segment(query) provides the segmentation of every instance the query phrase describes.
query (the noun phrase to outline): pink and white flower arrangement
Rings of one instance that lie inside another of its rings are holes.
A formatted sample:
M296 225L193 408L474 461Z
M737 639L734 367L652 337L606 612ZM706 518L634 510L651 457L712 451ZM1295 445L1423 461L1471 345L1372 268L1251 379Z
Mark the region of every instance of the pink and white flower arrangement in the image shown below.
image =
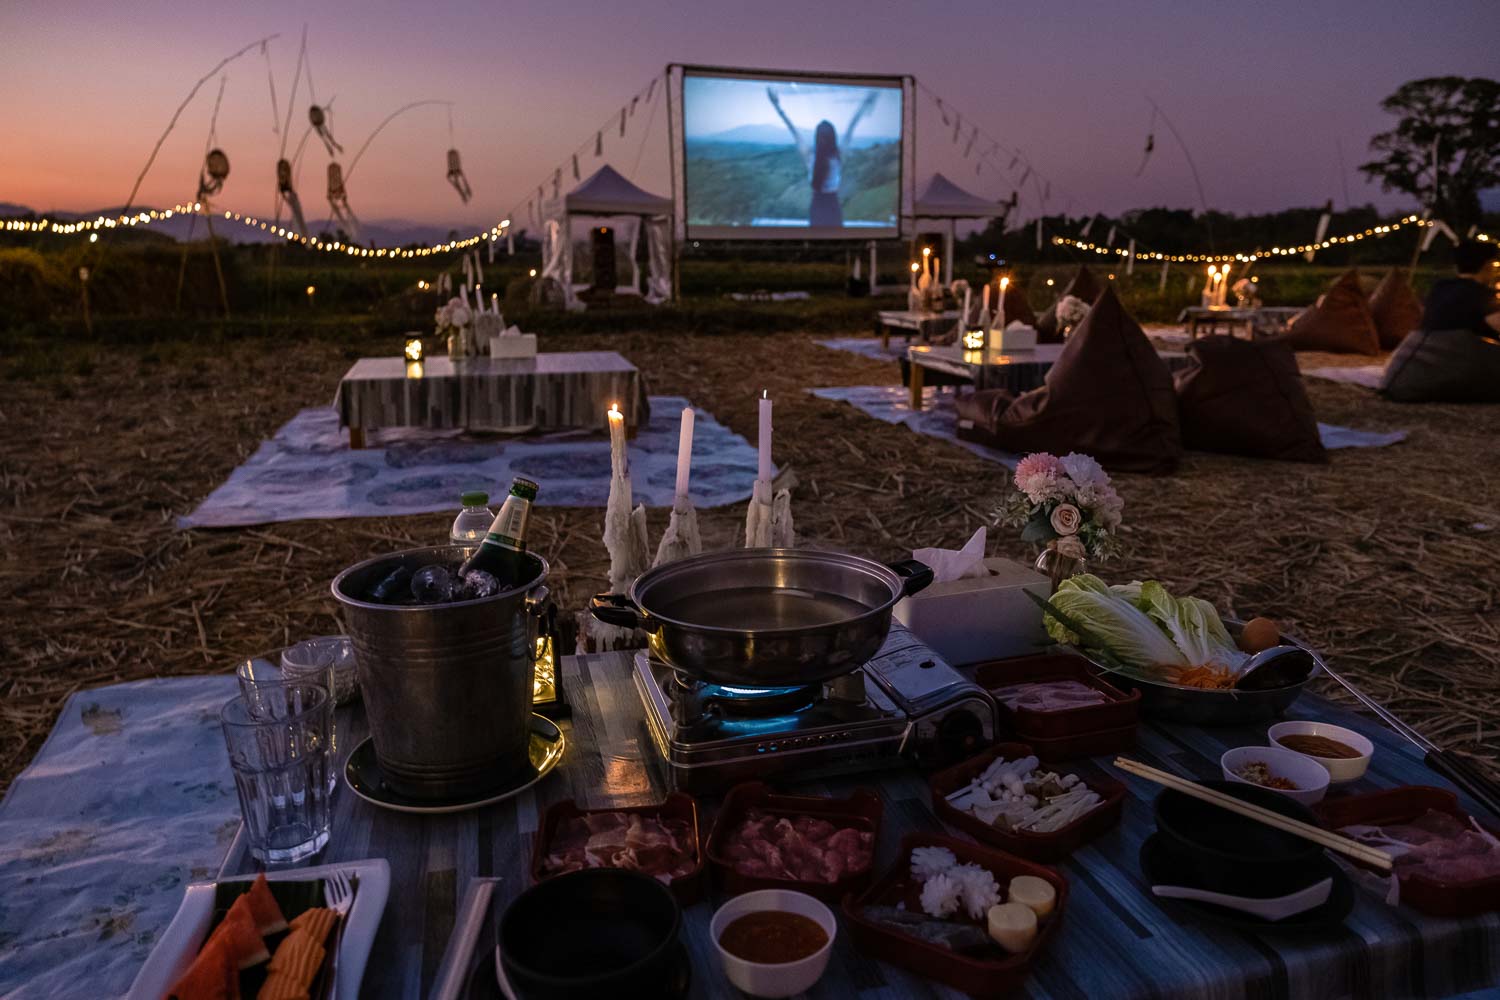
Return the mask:
M1069 332L1086 318L1090 310L1089 304L1074 296L1066 295L1057 303L1056 316L1059 324L1065 331Z
M1074 452L1060 458L1047 453L1035 453L1025 456L1017 465L1013 486L996 513L998 523L1022 528L1021 539L1057 550L1059 554L1075 558L1107 559L1118 547L1118 535L1124 503L1112 485L1109 477L1092 457Z

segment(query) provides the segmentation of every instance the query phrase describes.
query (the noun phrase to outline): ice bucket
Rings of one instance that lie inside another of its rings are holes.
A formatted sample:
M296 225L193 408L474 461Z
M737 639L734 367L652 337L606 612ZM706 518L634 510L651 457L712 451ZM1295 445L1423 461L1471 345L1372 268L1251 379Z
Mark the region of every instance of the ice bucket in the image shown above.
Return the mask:
M481 793L502 784L528 763L528 748L538 624L547 604L546 560L527 554L533 573L527 582L487 598L425 606L382 605L365 599L372 587L400 565L415 569L437 562L452 568L473 550L455 545L406 550L361 562L342 571L331 584L354 645L367 718L377 759L388 784L399 794L426 799L448 799Z

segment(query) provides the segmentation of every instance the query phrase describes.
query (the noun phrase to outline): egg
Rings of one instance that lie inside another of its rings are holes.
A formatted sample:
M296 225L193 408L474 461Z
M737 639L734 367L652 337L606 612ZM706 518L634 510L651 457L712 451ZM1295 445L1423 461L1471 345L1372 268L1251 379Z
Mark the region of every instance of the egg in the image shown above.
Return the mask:
M1279 626L1272 620L1262 617L1256 617L1245 623L1238 639L1239 647L1246 653L1255 654L1280 644L1281 638Z
M1053 911L1056 899L1056 892L1052 885L1045 880L1035 876L1024 875L1013 877L1009 884L1007 897L1009 901L1024 904L1034 912L1038 918L1045 918Z
M991 907L987 912L987 922L989 935L1009 954L1020 954L1029 948L1037 936L1037 915L1031 908L1019 902L1009 902Z

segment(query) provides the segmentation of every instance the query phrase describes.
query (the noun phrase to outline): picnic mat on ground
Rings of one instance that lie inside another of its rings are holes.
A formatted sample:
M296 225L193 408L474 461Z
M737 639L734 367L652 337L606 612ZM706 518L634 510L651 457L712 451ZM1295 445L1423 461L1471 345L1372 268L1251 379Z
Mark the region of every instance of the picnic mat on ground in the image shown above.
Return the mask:
M888 345L883 347L879 339L864 337L819 339L815 343L830 349L852 353L877 361L891 360L905 357L910 341L897 335L891 338Z
M812 389L808 391L820 398L847 402L867 414L888 423L904 425L918 433L949 441L983 458L1014 468L1020 457L956 438L955 393L930 387L923 389L923 411L913 412L910 407L908 390L900 386L853 386ZM1375 432L1319 423L1318 427L1323 446L1328 449L1382 447L1404 441L1407 431Z
M335 409L313 408L300 411L190 514L177 520L180 528L244 526L291 520L401 515L457 509L461 492L485 488L497 504L516 474L539 482L540 502L548 506L605 507L611 470L608 436L572 432L500 439L454 431L394 428L376 432L374 446L352 451L341 434ZM702 409L695 408L691 494L698 508L717 507L749 498L757 471L757 449ZM681 397L651 396L651 419L628 444L634 500L651 506L669 506L673 503L680 411L690 403Z
M181 903L186 882L215 877L240 824L240 811L218 720L219 708L236 690L232 675L145 680L82 691L70 697L44 746L0 802L0 995L12 1000L87 995L122 996Z
M1335 366L1302 369L1302 376L1361 386L1373 390L1378 389L1385 367L1384 365L1368 365L1364 366Z

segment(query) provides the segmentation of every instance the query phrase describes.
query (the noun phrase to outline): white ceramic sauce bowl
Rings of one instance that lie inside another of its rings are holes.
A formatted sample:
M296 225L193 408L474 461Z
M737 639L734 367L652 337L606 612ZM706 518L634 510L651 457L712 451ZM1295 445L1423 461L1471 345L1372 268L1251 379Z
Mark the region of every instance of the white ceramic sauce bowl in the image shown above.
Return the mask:
M716 911L711 920L710 935L727 977L734 986L749 995L771 998L789 997L810 989L826 970L837 931L837 922L833 913L825 904L807 894L788 890L771 889L749 892L729 900ZM770 910L794 913L811 918L822 927L828 939L822 948L805 958L786 963L760 963L747 961L727 952L719 942L724 929L735 919L750 913Z
M1359 752L1360 756L1356 758L1328 758L1292 751L1321 764L1328 772L1333 783L1341 783L1356 780L1364 775L1370 764L1375 748L1373 743L1367 738L1355 731L1328 723L1298 720L1278 723L1270 727L1267 734L1274 746L1286 748L1280 742L1282 737L1290 735L1315 735L1338 741Z
M1252 762L1264 763L1273 775L1290 781L1297 787L1293 789L1269 788L1308 807L1322 800L1330 784L1330 775L1317 761L1305 755L1277 746L1247 746L1228 750L1221 757L1221 767L1225 780L1236 783L1253 784L1235 772Z

